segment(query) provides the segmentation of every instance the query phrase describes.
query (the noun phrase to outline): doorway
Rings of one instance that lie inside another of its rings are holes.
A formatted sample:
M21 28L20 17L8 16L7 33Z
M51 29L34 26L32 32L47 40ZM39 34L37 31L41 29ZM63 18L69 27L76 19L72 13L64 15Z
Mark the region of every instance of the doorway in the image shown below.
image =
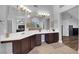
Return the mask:
M75 7L71 9L62 13L61 12L62 25L62 40L64 44L76 51L78 51L78 7Z

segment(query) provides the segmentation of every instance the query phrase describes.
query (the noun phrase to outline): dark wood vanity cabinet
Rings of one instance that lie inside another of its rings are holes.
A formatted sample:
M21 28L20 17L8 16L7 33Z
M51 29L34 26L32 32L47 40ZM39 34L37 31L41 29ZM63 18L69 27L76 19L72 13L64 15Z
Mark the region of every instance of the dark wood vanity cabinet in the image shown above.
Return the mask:
M45 34L45 42L49 44L49 43L53 43L58 42L59 38L59 34L57 33L47 33L49 34Z
M21 49L22 45L21 47L21 41L19 40L15 40L17 41L13 41L12 44L13 50L13 54L20 54L21 53Z
M21 53L23 54L24 53L28 53L30 50L30 39L29 38L25 38L21 40L21 50L22 48Z
M35 36L32 36L22 39L21 43L22 45L22 53L27 53L35 47Z
M41 34L38 34L34 35L24 38L20 40L16 40L12 42L13 44L13 53L16 54L23 54L27 53L31 50L36 46L40 46L41 44ZM59 34L57 33L48 33L44 34L45 36L45 42L49 44L52 43L58 42L59 38Z
M35 36L29 36L31 37L24 38L20 40L16 41L13 41L13 53L16 54L22 54L27 53L35 47Z
M49 33L47 34L45 34L45 42L49 44L49 43L53 43L54 37L53 35L55 34Z
M40 46L41 44L41 34L39 34L35 35L36 39L35 40L35 44L36 46Z
M12 45L13 43L13 54L19 54L28 53L30 50L30 40L26 38L24 38L24 39L16 41L13 41Z
M53 42L58 42L59 40L59 33L54 33L53 37L53 39L54 37Z
M30 42L30 50L32 50L35 46L35 35L30 37L29 36Z

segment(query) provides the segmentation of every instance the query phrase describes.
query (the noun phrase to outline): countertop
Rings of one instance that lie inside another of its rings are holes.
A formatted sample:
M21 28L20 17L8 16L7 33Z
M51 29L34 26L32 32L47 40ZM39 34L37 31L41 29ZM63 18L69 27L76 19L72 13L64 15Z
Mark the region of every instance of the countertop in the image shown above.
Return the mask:
M34 30L32 31L27 31L15 33L12 33L8 36L10 37L1 36L0 38L0 42L5 41L9 41L20 40L26 37L28 37L36 34L40 34L53 33L58 33L58 31L50 31L44 30L40 32L38 30Z

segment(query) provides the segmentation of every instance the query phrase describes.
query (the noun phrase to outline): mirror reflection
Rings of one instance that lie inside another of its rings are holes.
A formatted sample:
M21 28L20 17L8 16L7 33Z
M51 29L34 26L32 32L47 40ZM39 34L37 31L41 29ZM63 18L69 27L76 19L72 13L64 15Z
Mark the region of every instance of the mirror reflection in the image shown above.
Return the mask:
M11 33L22 32L28 30L43 30L41 29L49 30L50 28L50 14L49 10L44 10L48 8L44 6L39 6L39 8L37 8L31 5L26 5L28 6L24 5L26 6L18 5L13 5L15 6L7 5L3 5L5 6L0 6L1 7L3 8L0 10L3 10L3 12L0 12L2 15L0 19L0 29L1 27L0 31L0 35L10 34ZM45 7L44 8L44 9L41 8ZM35 11L38 10L37 12ZM40 7L40 11L39 9Z

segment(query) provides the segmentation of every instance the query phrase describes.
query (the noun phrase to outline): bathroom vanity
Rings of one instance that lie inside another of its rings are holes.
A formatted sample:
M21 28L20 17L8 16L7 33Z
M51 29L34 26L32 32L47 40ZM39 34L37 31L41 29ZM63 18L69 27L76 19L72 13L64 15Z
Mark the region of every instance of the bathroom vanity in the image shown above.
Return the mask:
M27 34L27 32L15 34L13 37L11 34L11 37L1 40L0 41L2 44L8 43L12 42L12 53L15 54L25 54L32 50L34 47L39 46L42 44L42 40L41 42L42 38L41 40L41 35L45 35L45 42L48 44L58 42L59 38L59 32L48 31L44 31L38 32L40 31L36 31L34 32L28 32Z

